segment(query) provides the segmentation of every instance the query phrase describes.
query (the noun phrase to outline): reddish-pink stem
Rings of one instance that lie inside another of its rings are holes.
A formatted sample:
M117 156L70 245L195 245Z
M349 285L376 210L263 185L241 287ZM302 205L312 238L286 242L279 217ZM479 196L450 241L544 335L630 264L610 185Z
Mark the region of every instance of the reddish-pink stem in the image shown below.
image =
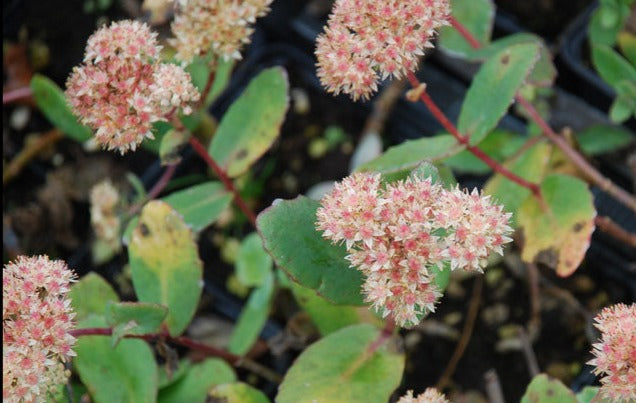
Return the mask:
M146 198L141 202L137 203L130 207L129 212L130 215L137 213L141 208L144 203L148 200L152 200L156 198L166 186L174 175L178 164L170 164L166 169L159 180L155 184L149 192Z
M227 175L224 171L209 154L205 147L202 145L196 137L191 136L189 142L195 151L215 173L222 182L227 190L233 194L235 203L248 219L253 226L256 226L256 216L252 210L247 205Z
M28 98L32 96L32 91L30 86L22 87L4 92L3 93L3 105L5 105L17 101L21 99Z
M569 143L555 132L541 116L536 110L533 105L517 93L516 99L524 108L528 113L530 117L542 130L545 136L549 138L591 181L603 190L634 211L636 211L636 198L626 191L613 183L610 179L605 177L584 158L581 154L571 147ZM466 27L452 16L449 19L450 24L456 29L473 48L478 49L482 47L479 42Z
M496 172L499 173L512 181L528 189L540 200L542 200L540 188L537 184L528 181L513 173L494 160L476 146L471 145L469 137L461 134L454 124L452 123L424 90L420 93L420 98L434 116L446 130L454 136L458 143L464 145L466 149L486 164ZM415 75L409 71L408 78L413 88L419 88L421 84Z

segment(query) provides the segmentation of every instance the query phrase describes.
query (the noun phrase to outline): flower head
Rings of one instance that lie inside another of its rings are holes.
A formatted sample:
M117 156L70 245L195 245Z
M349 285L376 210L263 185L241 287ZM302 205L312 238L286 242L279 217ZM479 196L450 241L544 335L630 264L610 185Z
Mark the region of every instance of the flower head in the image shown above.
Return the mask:
M613 401L622 402L620 401L631 402L636 401L636 303L628 305L620 303L613 306L604 308L595 318L595 325L601 332L601 339L599 343L593 344L593 353L595 358L587 363L596 366L595 374L605 374L601 379L602 386L600 391L603 396Z
M406 395L402 396L397 403L449 403L445 396L436 389L434 388L427 388L424 392L416 397L413 396L413 391L409 390Z
M269 5L272 0L189 0L185 1L181 0L179 10L172 25L172 30L175 36L170 42L177 50L176 58L188 63L196 56L211 52L226 59L241 59L240 48L248 42L253 30L252 25L256 18L263 16L269 11Z
M397 323L402 325L417 324L419 314L434 311L436 302L441 295L434 282L433 268L443 269L446 264L452 269L481 270L486 264L486 259L490 252L502 253L502 245L512 240L507 236L512 230L508 225L510 213L504 213L501 206L491 204L490 200L475 191L470 194L457 189L447 190L428 179L411 178L382 187L379 174L356 173L335 185L334 189L324 197L317 212L317 229L323 232L323 236L335 243L345 243L350 263L365 275L363 290L367 302L385 315L392 314Z
M192 84L189 75L181 67L159 63L157 59L160 49L156 42L156 35L144 24L134 21L120 21L100 29L89 38L83 65L75 67L68 79L66 94L74 111L80 118L81 122L96 130L95 137L97 142L110 149L118 149L122 154L137 147L146 138L152 138L152 124L158 121L166 120L165 115L181 107L185 113L192 112L188 104L199 99L199 94Z
M377 88L378 81L389 76L400 77L417 67L418 58L424 54L424 49L432 46L430 41L437 28L448 24L450 9L448 0L394 0L379 2L372 0L336 0L325 32L318 37L316 52L319 78L328 91L337 94L343 92L351 95L354 100L360 98L367 99Z
M68 333L72 329L74 315L67 294L76 275L61 261L51 261L47 256L29 257L22 256L4 266L3 273L3 402L43 401L47 393L59 385L65 383L69 375L63 364L75 354L72 349L76 339Z

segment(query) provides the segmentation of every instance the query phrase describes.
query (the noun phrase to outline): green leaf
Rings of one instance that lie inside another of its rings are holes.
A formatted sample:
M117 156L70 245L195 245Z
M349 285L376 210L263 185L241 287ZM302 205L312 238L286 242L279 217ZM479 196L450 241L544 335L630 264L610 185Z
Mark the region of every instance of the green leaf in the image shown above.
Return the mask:
M614 100L610 108L609 113L610 120L615 123L620 123L625 121L632 116L636 116L636 99L626 95L619 94Z
M364 305L361 294L362 274L349 266L344 245L336 246L324 239L315 227L317 202L300 195L294 200L279 201L259 214L257 221L257 228L263 240L264 247L273 258L276 265L284 270L293 281L312 289L325 298L337 304L350 305Z
M279 67L275 67L264 70L250 82L248 86L238 99L233 103L223 117L209 147L209 153L227 173L230 177L234 178L246 172L253 163L269 149L278 136L289 104L287 75L284 69Z
M242 382L236 382L234 383L228 383L216 386L210 390L209 397L211 397L213 401L228 403L268 403L270 402L266 395L260 391Z
M614 151L633 143L635 138L633 134L627 130L617 126L595 125L588 128L577 134L576 138L582 151L589 155L596 155Z
M484 138L478 145L479 148L496 161L501 162L515 153L523 144L526 140L523 136L503 130L495 129ZM482 175L490 173L492 169L468 150L464 150L459 153L444 160L444 164L450 167L455 171L460 173L469 174Z
M274 289L274 276L270 269L263 284L259 287L253 290L239 317L231 337L229 345L229 351L234 354L241 355L246 354L258 338L267 319L269 312Z
M481 45L486 45L490 41L494 20L495 12L495 8L492 0L451 0L450 3L453 17L471 32ZM445 51L459 56L468 57L475 51L471 46L457 30L450 26L445 26L440 29L439 36L439 46Z
M109 337L99 336L86 336L79 338L74 349L77 355L72 361L83 384L87 387L94 402L98 403L102 402L143 403L155 401L157 393L158 379L158 370L152 350L144 340L124 339L113 349ZM93 316L78 323L78 328L103 327L107 324L104 319L97 316Z
M577 400L573 392L560 382L559 380L549 377L545 374L541 374L534 377L530 384L528 386L524 395L521 400L521 403L577 403Z
M313 290L292 282L291 289L298 304L307 312L318 329L321 335L325 336L347 326L364 322L370 322L381 323L378 319L374 317L370 310L365 307L360 307L334 304L318 296Z
M179 214L166 203L161 201L151 201L143 208L138 224L133 232L128 250L133 283L139 301L165 305L169 310L166 323L171 335L179 335L184 331L194 314L200 298L202 278L202 263L198 256L198 249L191 231L186 225Z
M603 45L592 45L592 61L601 78L613 87L618 87L621 81L626 80L633 82L636 82L636 69L624 58L610 47Z
M533 183L539 183L547 171L549 165L551 153L551 147L547 144L542 142L537 144L512 160L508 160L503 166L515 174ZM503 204L506 211L514 213L511 219L512 226L516 228L517 220L517 210L526 199L531 196L531 191L524 187L513 182L509 179L500 174L495 174L486 184L484 188L484 193L492 196L495 202Z
M187 374L189 370L192 366L192 362L187 359L183 359L178 362L177 368L169 368L172 364L167 363L159 367L159 385L158 383L159 390L165 388L175 383L183 378Z
M180 153L183 148L188 141L189 135L190 134L183 130L170 129L162 138L159 148L159 155L162 165L173 165L178 163L182 160Z
M72 285L69 293L69 297L73 308L76 313L75 320L81 321L87 318L91 315L102 315L105 313L106 305L111 302L119 302L119 297L107 281L103 279L100 275L94 272L90 272L85 275L77 282Z
M475 50L470 60L479 60L484 61L508 47L518 44L531 43L539 46L539 58L528 77L527 83L542 87L548 87L552 85L556 76L557 72L553 62L551 53L542 38L534 34L528 33L516 33L518 34L509 35L495 41L486 47Z
M358 167L356 170L362 172L366 172L370 171L383 173L383 175L400 174L405 175L417 167L422 161L427 160L434 162L443 158L446 158L457 153L463 149L463 146L459 145L453 136L449 135L437 135L437 136L407 141L399 145L391 147L379 157Z
M186 189L172 193L169 195L160 199L167 203L181 215L185 223L196 233L200 232L215 221L231 203L232 197L219 182L214 181L192 186ZM123 235L124 243L128 244L133 230L137 225L139 219L135 217L129 223Z
M236 274L240 283L247 287L261 286L266 280L271 272L273 265L272 257L264 250L261 238L257 233L252 233L243 240L239 249L236 261Z
M518 210L518 221L524 242L521 258L527 262L538 261L556 269L557 274L562 277L567 277L575 271L583 259L590 243L591 235L595 228L594 221L596 214L591 193L586 183L574 177L564 175L554 174L546 177L541 185L544 206L534 197L528 198Z
M161 390L158 399L158 403L168 403L205 402L209 390L216 385L235 381L236 377L231 367L222 360L215 358L209 358L200 363L192 365L184 376L180 380Z
M325 337L307 348L297 359L286 375L276 397L277 403L332 402L345 402L386 403L394 390L399 386L404 368L404 355L398 351L390 339L371 354L368 351L369 346L379 337L380 331L371 325L364 324L347 327Z
M619 33L617 40L619 48L628 61L633 65L631 66L636 66L636 35L632 33L626 31Z
M468 90L462 106L458 122L458 129L464 136L469 136L471 145L477 144L490 132L495 128L499 121L505 114L513 101L516 93L524 83L532 68L538 59L539 51L539 46L533 43L524 43L513 45L490 57L481 67Z
M80 142L84 142L90 139L93 134L92 130L86 126L80 124L72 112L68 104L64 93L53 81L46 77L36 73L32 78L31 83L31 88L35 102L41 111L52 124L63 133L74 140Z
M581 403L591 403L596 396L598 395L599 391L599 387L593 386L585 386L576 396L578 402Z
M113 330L112 334L113 346L117 343L126 335L139 335L159 332L161 323L167 315L168 311L166 307L157 304L134 302L126 302L114 303L110 302L106 304L105 317L108 324Z
M629 16L630 12L630 7L624 1L618 0L611 0L609 1L601 1L598 7L592 15L588 27L588 37L591 43L601 45L613 46L615 44L617 35L623 27Z
M215 61L216 66L214 80L212 86L204 104L205 107L210 106L226 88L229 82L235 61L232 59L226 61L222 57ZM202 57L198 56L186 67L186 71L190 74L193 83L200 93L204 90L210 73L210 68L209 68L211 56Z

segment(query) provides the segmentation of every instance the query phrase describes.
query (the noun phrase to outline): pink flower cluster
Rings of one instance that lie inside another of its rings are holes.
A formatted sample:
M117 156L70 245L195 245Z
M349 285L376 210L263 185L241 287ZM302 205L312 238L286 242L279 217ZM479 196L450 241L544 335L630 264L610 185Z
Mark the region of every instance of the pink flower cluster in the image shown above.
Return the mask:
M120 21L99 29L88 40L83 65L75 67L67 82L66 95L74 111L80 118L81 122L96 130L95 137L96 141L109 149L118 149L122 154L130 150L134 151L144 138L154 138L151 131L153 122L166 120L165 116L181 107L186 114L192 113L188 103L197 101L200 95L191 82L190 75L179 66L160 63L158 59L161 48L157 43L156 36L146 25L136 21Z
M380 174L356 173L337 184L331 192L324 197L317 212L317 229L323 231L323 236L335 243L345 242L350 263L365 275L364 292L367 300L377 310L382 310L384 316L391 314L401 326L417 324L419 313L434 311L434 304L441 295L434 283L433 267L443 269L446 263L453 270L457 268L481 272L491 251L502 254L502 245L512 240L508 236L513 230L508 224L511 214L504 212L502 206L492 204L487 196L482 196L476 190L469 194L456 188L448 190L428 179L424 180L412 178L383 186L380 182Z
M177 50L177 58L189 63L195 56L206 54L210 52L227 60L241 58L240 49L244 44L249 43L249 39L253 31L252 25L257 17L264 16L269 10L269 5L273 0L189 0L185 1L181 0L179 10L172 25L172 30L175 36L170 42Z
M596 357L587 363L596 366L595 374L605 374L601 379L602 386L600 392L607 399L617 402L636 402L636 303L628 305L620 303L613 306L604 308L595 318L595 325L601 332L601 339L599 343L594 344L592 352Z
M424 392L414 398L413 391L409 390L406 395L402 396L396 403L449 403L445 396L436 389L434 388L427 388Z
M75 354L72 349L76 339L68 333L73 327L73 314L67 294L71 283L75 278L75 274L61 261L51 261L47 256L31 257L22 256L4 266L3 273L3 402L26 402L45 401L46 394L67 380L69 373L62 364Z
M416 69L419 57L424 54L424 49L432 46L430 41L437 28L447 24L450 8L448 0L389 0L385 1L365 0L336 0L325 32L318 37L316 54L318 62L318 75L325 87L336 95L342 92L349 94L355 101L359 98L366 99L376 90L380 78L384 79L388 76L400 77Z

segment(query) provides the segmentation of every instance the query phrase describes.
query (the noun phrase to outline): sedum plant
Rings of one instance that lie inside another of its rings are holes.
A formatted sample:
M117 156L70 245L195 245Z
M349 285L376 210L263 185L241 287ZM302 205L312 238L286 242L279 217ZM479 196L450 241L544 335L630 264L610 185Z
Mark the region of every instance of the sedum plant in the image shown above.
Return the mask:
M493 6L488 0L397 0L386 2L367 0L336 0L325 31L317 40L317 74L328 92L348 94L353 100L369 100L386 79L406 78L413 88L405 96L411 101L425 104L447 132L392 147L333 186L320 202L301 196L293 200L279 200L256 215L237 188L237 183L276 141L288 107L288 79L282 67L261 70L221 118L208 145L211 125L206 109L227 85L234 60L240 59L256 18L267 14L271 1L180 0L174 4L176 16L172 24L174 59L161 52L156 33L139 21L120 21L101 28L89 38L83 64L71 72L65 94L44 76L33 77L32 94L45 115L68 136L83 143L91 139L106 149L127 153L144 146L154 150L167 168L157 184L130 205L111 182L97 183L91 192L91 222L108 259L126 246L136 302L122 302L109 284L95 272L76 280L65 264L42 257L21 257L5 266L3 278L3 398L8 401L55 401L70 393L62 386L73 372L71 390L85 390L93 401L192 402L218 399L230 402L264 402L268 398L254 387L238 381L235 369L239 367L279 383L277 402L387 402L400 384L406 361L396 330L414 326L435 310L453 270L483 273L493 252L502 255L517 231L523 262L548 264L562 278L571 275L582 261L598 222L589 185L596 185L635 212L636 199L598 172L574 147L546 123L542 90L551 86L555 71L545 44L534 35L522 34L491 41ZM200 231L227 216L233 203L254 231L237 247L236 279L249 294L226 350L185 336L201 300L204 269L197 243ZM323 337L304 350L285 374L277 374L249 357L267 319L277 291L287 287L319 328ZM632 308L621 305L603 312L597 321L604 338L594 351L597 373L606 374L600 394L615 399L633 399L633 352L628 348L634 316ZM415 74L422 55L436 41L448 52L482 64L467 93L456 124L439 108ZM219 180L198 184L159 198L179 163L179 151L187 142ZM495 127L513 102L524 110L535 134L529 138L503 135L505 141L517 145L504 152L491 145L503 136ZM483 191L461 189L447 167L460 171L493 173ZM541 374L530 383L525 400L534 401L536 394L573 393ZM398 402L447 402L441 392L430 387L420 394L409 391ZM551 163L557 153L578 169L577 175L559 173ZM199 362L180 360L173 346L195 350L207 358ZM625 238L625 231L613 226L614 235Z

